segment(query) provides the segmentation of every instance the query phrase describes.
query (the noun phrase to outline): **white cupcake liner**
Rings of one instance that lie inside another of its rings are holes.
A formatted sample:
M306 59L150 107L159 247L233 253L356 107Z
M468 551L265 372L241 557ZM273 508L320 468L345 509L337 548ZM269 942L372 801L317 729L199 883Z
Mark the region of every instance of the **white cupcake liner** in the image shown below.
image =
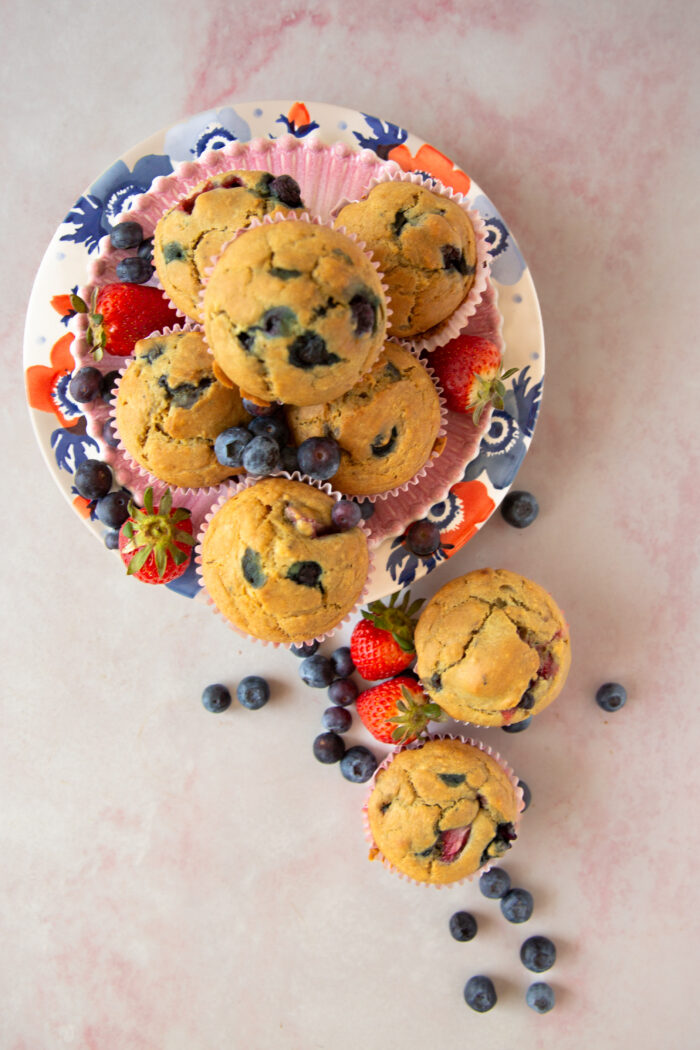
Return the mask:
M356 617L362 605L366 603L373 566L367 531L362 520L357 526L364 534L368 544L369 562L365 581L354 605L332 628L311 638L288 643L262 639L240 628L221 612L212 596L208 592L203 576L202 563L202 545L206 531L218 510L230 499L267 478L253 475L246 477L237 483L229 483L213 503L203 519L196 534L196 542L194 552L194 562L201 595L223 623L238 636L255 642L260 645L287 649L304 644L320 643L332 636L345 624ZM271 476L301 483L314 487L330 496L336 501L346 498L328 483L310 479L297 471L291 473L280 471Z
M403 343L428 352L442 345L461 331L475 311L486 288L490 272L490 262L486 226L479 212L469 205L465 196L444 185L434 177L425 177L415 172L385 169L378 173L362 196L366 197L373 187L383 183L401 181L422 187L439 196L443 196L462 208L469 219L474 230L476 246L475 274L473 283L466 297L456 309L445 319L425 332L397 340ZM356 202L358 198L343 197L333 209L333 214L337 216L345 205Z
M379 774L388 767L397 755L403 751L420 749L425 743L436 740L456 740L472 746L485 753L496 761L508 778L514 789L518 808L513 824L517 831L525 807L523 792L516 774L499 753L489 746L478 740L460 735L445 733L426 733L415 741L395 747L378 766L370 782L362 810L363 827L366 840L370 847L370 859L379 861L391 873L412 884L435 889L446 889L469 882L479 877L491 868L502 863L502 858L494 858L471 874L447 883L435 883L417 880L401 871L384 855L374 839L369 822L368 805Z

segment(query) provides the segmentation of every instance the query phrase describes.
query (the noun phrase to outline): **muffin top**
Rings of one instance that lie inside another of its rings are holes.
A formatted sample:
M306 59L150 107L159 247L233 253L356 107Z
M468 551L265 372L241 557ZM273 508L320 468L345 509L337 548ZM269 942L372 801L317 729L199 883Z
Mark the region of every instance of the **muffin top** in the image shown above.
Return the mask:
M339 443L341 457L339 469L333 477L333 487L348 495L373 495L388 491L409 481L431 456L441 425L440 403L436 388L424 365L411 352L397 344L386 341L381 356L370 372L344 394L324 405L287 408L286 415L297 444L312 436L331 436Z
M514 825L520 806L514 787L508 774L495 758L475 745L456 739L438 738L399 752L377 775L367 806L369 824L376 846L386 860L399 871L417 881L444 884L464 879L504 853L516 837Z
M377 184L364 199L345 205L337 215L336 225L356 235L376 257L385 279L392 307L387 333L398 338L406 338L426 332L447 318L466 298L474 282L476 259L476 240L473 227L464 209L448 198L409 182L391 181Z
M366 536L359 527L338 533L331 522L332 497L313 486L279 477L263 479L231 497L214 513L202 540L201 568L204 584L217 609L238 628L262 640L295 645L329 632L347 615L359 598L366 580L369 563Z
M383 347L386 322L386 303L381 281L371 261L352 239L327 227L300 221L265 223L242 233L224 250L207 283L204 295L205 335L221 370L245 392L260 399L299 405L323 403L345 392L372 367Z
M231 468L219 463L214 452L214 441L222 430L248 422L250 418L243 408L239 391L218 381L213 372L214 362L200 331L191 330L151 336L136 343L133 356L118 386L115 413L117 432L126 450L142 468L170 485L198 488L216 485L232 475Z
M543 710L561 691L571 663L568 627L562 613L550 595L538 584L507 570L481 569L450 581L439 590L423 608L415 630L416 669L426 691L451 717L483 726L499 726L516 723Z
M265 215L279 213L300 213L303 209L298 184L288 175L275 177L268 172L236 170L213 176L202 182L163 215L156 227L154 235L153 260L160 282L175 306L191 319L200 321L200 297L206 271L227 241L239 230L248 226L253 219L262 219Z

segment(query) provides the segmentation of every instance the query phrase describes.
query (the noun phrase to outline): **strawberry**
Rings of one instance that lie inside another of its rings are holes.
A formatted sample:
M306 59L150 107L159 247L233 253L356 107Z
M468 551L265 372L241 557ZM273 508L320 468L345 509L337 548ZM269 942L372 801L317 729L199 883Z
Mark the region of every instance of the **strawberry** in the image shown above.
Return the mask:
M391 598L388 606L380 601L374 601L362 613L363 619L356 624L351 635L350 645L351 655L357 671L365 680L374 681L395 675L409 666L415 655L413 640L416 613L422 604L423 598L410 604L410 593L406 594L402 602L397 606L398 591Z
M157 508L153 503L153 491L149 486L144 493L144 509L137 508L132 500L129 505L130 516L121 527L119 535L119 549L123 560L127 567L127 573L146 583L155 584L168 583L182 575L188 567L194 543L192 523L189 510L182 508L172 509L172 494L167 489Z
M399 676L378 684L360 693L356 699L356 710L364 725L377 740L386 743L408 743L421 735L430 720L441 720L444 714L438 705L426 701L426 695L418 682L408 676Z
M501 354L497 346L489 340L482 337L461 334L430 354L429 363L443 389L447 409L464 414L471 413L474 423L478 424L485 407L490 404L502 410L505 390L503 381L516 372L516 367L503 372Z
M171 327L179 322L178 313L166 302L160 289L150 286L125 282L109 284L94 290L90 307L76 294L70 297L73 308L78 312L88 314L88 327L86 339L95 360L101 360L104 352L114 356L130 356L137 341L165 327Z

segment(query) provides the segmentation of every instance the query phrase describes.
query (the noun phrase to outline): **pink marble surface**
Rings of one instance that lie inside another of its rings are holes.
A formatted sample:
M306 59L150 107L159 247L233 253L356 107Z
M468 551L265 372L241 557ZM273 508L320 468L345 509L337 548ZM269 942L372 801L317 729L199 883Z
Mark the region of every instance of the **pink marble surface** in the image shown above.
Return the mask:
M235 9L223 3L55 3L41 10L16 5L4 12L2 225L5 496L4 640L2 726L0 1046L4 1050L186 1050L481 1046L568 1050L697 1046L700 1028L694 996L699 929L695 887L700 851L694 807L698 797L697 633L697 372L692 370L698 313L698 15L689 0L579 5L555 2L313 5L264 0ZM158 128L228 100L289 97L337 102L391 119L440 147L468 170L502 210L528 258L540 297L548 346L544 409L518 484L537 493L542 512L533 528L520 533L494 518L455 558L416 588L426 596L451 576L485 564L512 568L549 587L570 618L575 662L564 695L524 734L482 733L530 785L534 799L507 867L535 895L536 913L525 927L509 926L473 884L437 892L411 887L367 861L359 812L364 792L310 756L326 696L300 687L291 656L239 642L204 606L130 583L65 503L42 462L25 409L21 354L24 307L45 246L78 193L120 153ZM527 1010L518 948L526 934L552 935L560 951L550 976L559 1004L546 1018ZM264 711L208 716L198 701L203 685L265 672L275 695ZM501 1001L489 1015L474 1015L462 1001L462 986L473 973L491 973ZM624 681L630 696L624 711L606 716L592 700L600 681ZM458 907L474 910L480 933L469 945L451 941L446 922Z

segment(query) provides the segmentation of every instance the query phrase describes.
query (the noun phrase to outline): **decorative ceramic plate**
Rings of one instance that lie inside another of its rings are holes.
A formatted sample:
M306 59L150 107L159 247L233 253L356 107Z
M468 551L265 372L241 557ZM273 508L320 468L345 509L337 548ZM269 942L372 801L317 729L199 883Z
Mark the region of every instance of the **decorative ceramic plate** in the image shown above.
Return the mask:
M539 307L533 281L517 244L494 205L472 179L436 148L390 122L348 109L312 102L273 101L235 104L207 111L157 134L129 151L85 190L53 236L36 277L29 304L24 341L24 362L28 400L34 428L47 464L62 492L102 542L105 531L91 507L73 488L73 474L83 459L102 456L82 407L71 400L67 386L74 368L71 294L88 285L88 273L94 273L100 243L122 213L140 205L155 179L182 170L181 165L211 158L210 150L235 149L232 144L291 137L309 144L316 140L328 147L339 142L354 152L371 151L378 161L392 161L404 170L437 180L478 211L486 226L491 276L488 294L463 331L497 338L504 346L504 366L517 369L507 381L504 409L494 409L477 432L469 435L467 417L452 418L453 436L443 463L427 471L424 478L410 488L411 512L406 518L406 493L402 493L401 514L392 514L392 500L379 501L369 600L406 586L460 549L494 512L511 486L530 443L540 404L544 371L544 341ZM405 544L405 530L409 521L426 516L440 527L441 547L429 558L417 558ZM168 587L193 598L200 592L194 567Z

